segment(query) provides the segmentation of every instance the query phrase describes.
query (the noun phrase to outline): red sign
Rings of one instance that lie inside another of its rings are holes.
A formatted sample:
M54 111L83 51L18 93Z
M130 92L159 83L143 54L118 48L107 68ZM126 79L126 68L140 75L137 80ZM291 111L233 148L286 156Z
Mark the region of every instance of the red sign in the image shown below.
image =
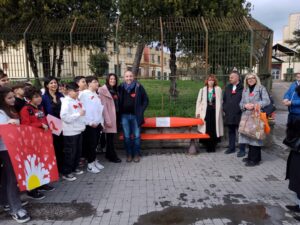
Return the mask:
M44 131L43 129L22 125L0 125L0 135L6 146L16 175L20 191L31 190L48 183L59 180L58 172L51 131Z

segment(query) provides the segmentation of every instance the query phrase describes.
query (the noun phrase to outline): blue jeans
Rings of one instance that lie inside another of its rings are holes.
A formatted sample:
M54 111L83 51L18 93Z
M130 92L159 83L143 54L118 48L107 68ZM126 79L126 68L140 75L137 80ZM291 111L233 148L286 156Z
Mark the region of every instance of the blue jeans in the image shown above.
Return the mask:
M121 122L123 130L124 136L124 144L127 154L127 156L131 156L133 157L136 155L140 155L140 128L138 125L137 120L135 115L131 114L123 114L121 118Z

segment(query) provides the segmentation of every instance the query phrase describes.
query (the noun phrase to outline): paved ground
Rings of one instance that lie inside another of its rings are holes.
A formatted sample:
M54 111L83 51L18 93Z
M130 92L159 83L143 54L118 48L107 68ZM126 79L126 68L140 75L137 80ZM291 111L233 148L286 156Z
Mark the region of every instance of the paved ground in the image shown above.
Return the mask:
M247 168L234 154L228 155L223 154L224 149L224 142L216 153L205 153L201 148L201 153L195 156L186 155L183 150L159 150L144 151L145 155L140 163L127 163L115 164L106 162L100 154L99 158L106 168L98 175L88 174L81 175L77 181L73 182L63 181L55 184L57 190L51 193L47 193L47 198L37 203L32 201L27 208L32 214L33 220L28 224L43 225L73 224L130 225L169 225L208 224L212 225L231 224L300 224L293 218L294 214L289 213L283 206L293 203L296 195L288 190L287 183L284 179L285 175L287 151L281 143L283 139L287 112L283 108L277 112L277 120L272 135L268 140L262 157L263 161L261 165L253 168ZM1 225L15 224L0 211L0 221ZM281 93L276 93L276 99L280 99ZM279 85L274 87L282 87L283 83ZM123 162L126 156L122 155Z

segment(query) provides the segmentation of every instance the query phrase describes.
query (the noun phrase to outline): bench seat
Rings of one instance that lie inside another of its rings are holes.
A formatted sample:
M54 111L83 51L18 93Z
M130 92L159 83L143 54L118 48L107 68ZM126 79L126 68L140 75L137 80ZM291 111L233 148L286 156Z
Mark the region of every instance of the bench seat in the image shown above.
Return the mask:
M142 133L141 136L141 140L167 140L192 139L208 139L209 137L209 135L208 134L194 133ZM120 138L122 140L124 139L123 135L121 135Z

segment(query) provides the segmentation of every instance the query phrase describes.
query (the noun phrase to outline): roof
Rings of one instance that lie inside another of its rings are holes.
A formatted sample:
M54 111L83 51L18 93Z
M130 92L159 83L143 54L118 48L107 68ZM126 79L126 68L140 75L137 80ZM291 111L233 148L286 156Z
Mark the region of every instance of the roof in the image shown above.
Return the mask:
M275 63L282 63L285 61L283 60L282 60L274 56L272 56L272 59L276 60L271 62Z
M273 50L282 52L283 53L289 56L293 56L298 53L294 50L282 45L278 43L279 44L275 44L272 48Z

